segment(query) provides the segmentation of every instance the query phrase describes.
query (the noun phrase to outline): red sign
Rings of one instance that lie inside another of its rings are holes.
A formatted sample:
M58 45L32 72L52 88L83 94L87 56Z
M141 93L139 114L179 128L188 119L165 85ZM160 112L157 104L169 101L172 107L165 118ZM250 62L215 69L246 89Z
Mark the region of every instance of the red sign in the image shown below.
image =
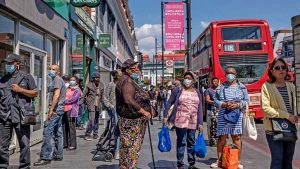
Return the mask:
M172 67L174 63L173 64L173 60L167 60L166 62L166 66L171 67Z
M277 55L279 56L283 55L283 50L282 49L278 49L276 52Z
M165 13L164 11L165 19L165 49L168 50L184 50L185 46L184 45L184 3L182 2L165 2Z

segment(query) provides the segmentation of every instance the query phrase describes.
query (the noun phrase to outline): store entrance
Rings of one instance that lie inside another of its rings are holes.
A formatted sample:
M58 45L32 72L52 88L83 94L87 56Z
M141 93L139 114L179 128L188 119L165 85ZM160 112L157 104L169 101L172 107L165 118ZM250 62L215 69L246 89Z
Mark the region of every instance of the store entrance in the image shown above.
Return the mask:
M46 51L41 50L27 45L26 44L22 44L21 46L20 44L20 55L22 62L20 69L32 75L35 81L37 88L38 92L38 96L34 99L35 110L37 115L37 124L33 126L31 126L31 144L35 143L41 140L42 139L43 123L45 118L46 108L47 103L46 96L47 82L46 84L47 76L47 59L46 55L47 55Z

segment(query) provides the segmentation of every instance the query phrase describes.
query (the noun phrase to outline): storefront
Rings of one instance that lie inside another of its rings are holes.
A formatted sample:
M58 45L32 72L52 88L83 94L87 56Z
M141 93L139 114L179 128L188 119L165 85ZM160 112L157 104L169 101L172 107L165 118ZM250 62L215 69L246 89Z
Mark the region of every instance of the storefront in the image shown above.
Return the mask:
M95 46L94 48L95 42L95 23L86 12L82 9L71 6L70 8L71 18L71 22L69 22L69 28L70 32L69 41L69 56L67 60L68 74L71 75L75 75L82 79L87 83L88 83L90 79L92 74L95 70Z
M38 91L38 96L34 102L37 115L37 124L31 127L31 145L42 140L42 128L46 115L48 102L47 97L47 89L50 79L48 79L47 72L48 66L54 63L58 64L62 64L60 59L64 57L66 41L64 33L68 28L68 22L54 13L46 4L41 1L25 1L11 0L6 2L0 1L0 24L1 22L0 31L0 61L4 59L8 54L13 53L20 54L22 61L20 69L32 75L36 83ZM0 77L5 74L4 70L5 65L0 63ZM17 148L16 139L14 139L10 149ZM59 28L55 27L57 23L61 26ZM50 13L53 15L44 15Z

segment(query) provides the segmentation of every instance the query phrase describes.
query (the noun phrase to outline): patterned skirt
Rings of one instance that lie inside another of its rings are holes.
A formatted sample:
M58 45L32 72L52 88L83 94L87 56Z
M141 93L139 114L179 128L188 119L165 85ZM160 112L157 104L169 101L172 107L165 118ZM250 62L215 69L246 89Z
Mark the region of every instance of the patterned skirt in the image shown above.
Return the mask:
M217 125L217 136L228 135L226 134L235 135L241 135L242 133L242 125L243 113L240 114L239 119L237 123L233 123L229 122L224 119L225 110L223 109L219 111L217 119L218 120Z
M139 154L143 141L147 124L147 120L141 119L128 119L120 117L119 116L119 120L120 140L120 151L119 149L120 154L119 165L119 169L136 169L138 164Z

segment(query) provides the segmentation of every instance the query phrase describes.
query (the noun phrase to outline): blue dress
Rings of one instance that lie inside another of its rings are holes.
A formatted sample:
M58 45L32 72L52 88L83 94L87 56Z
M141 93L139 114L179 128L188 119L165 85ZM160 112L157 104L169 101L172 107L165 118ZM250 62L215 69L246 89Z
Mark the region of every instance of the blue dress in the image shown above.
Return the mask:
M241 111L238 122L236 123L228 122L228 121L224 119L224 114L225 110L226 109L220 107L223 102L231 101L235 101L240 102L241 107L239 108L242 110L244 106L249 102L248 93L246 88L243 84L239 83L230 86L225 82L217 88L214 98L215 104L220 108L221 108L219 113L218 112L217 135L218 136L230 134L233 135L237 135L242 134L242 125L243 113ZM225 93L225 98L224 96Z

